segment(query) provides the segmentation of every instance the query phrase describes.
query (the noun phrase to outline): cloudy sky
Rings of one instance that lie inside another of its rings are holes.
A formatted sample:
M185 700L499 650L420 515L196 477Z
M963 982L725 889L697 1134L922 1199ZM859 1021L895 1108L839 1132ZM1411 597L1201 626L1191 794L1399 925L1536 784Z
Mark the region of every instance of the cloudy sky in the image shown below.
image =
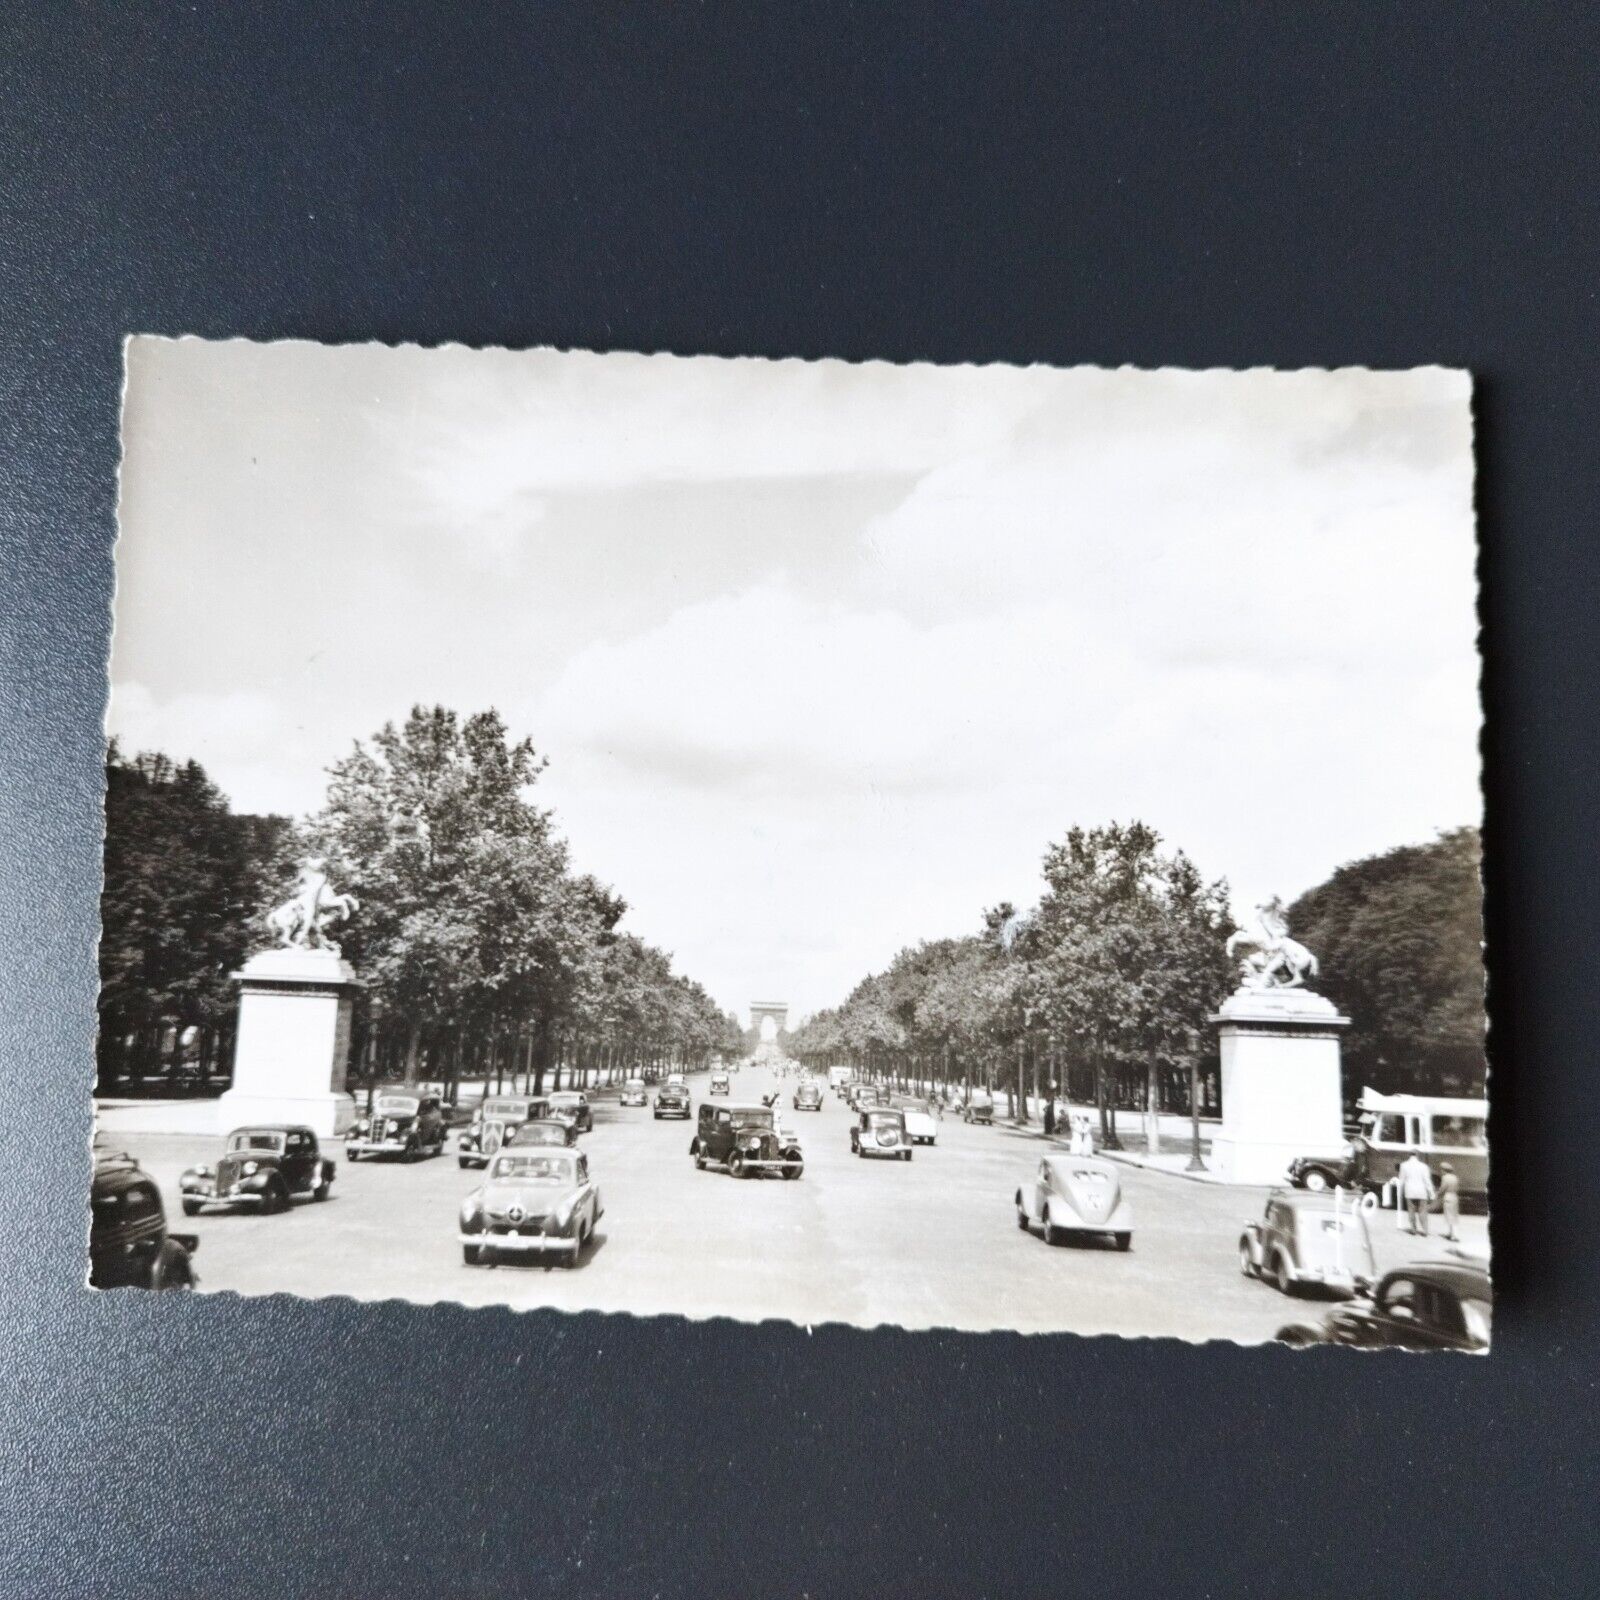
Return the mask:
M803 1012L831 1003L908 941L973 929L987 903L1036 899L1043 848L1073 824L1141 816L1231 885L1240 911L1274 891L1289 899L1344 861L1478 818L1478 709L1469 381L1459 372L1190 373L786 362L141 340L130 345L110 728L127 746L199 758L240 810L306 812L320 804L328 763L416 701L499 709L551 759L540 796L556 808L577 865L616 885L633 906L626 925L665 947L728 1008L775 997Z

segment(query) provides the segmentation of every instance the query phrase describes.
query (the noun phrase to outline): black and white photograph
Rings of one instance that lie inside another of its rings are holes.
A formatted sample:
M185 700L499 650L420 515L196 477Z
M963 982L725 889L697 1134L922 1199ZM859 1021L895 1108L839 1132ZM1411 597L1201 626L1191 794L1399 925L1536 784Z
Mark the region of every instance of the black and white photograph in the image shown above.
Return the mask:
M107 744L89 1281L92 1285L833 1325L1487 1352L1492 1315L1472 378L1456 369L1207 370L916 364L140 337L127 341Z

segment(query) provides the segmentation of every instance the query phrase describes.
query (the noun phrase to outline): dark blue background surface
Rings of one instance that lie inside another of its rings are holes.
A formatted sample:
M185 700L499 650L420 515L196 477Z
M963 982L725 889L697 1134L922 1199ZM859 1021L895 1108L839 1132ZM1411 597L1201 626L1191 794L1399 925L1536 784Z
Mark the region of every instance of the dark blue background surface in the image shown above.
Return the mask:
M803 5L775 6L18 7L0 22L0 476L0 731L4 1269L7 1379L0 1387L0 1590L9 1595L1029 1595L1588 1592L1595 1403L1595 729L1596 29L1583 10L1370 5L1274 15L1257 6ZM121 336L132 331L856 357L1204 365L1466 364L1478 372L1488 690L1498 1323L1489 1361L1358 1359L1115 1340L948 1336L291 1302L91 1296L80 1287L93 1007L103 670L111 596Z

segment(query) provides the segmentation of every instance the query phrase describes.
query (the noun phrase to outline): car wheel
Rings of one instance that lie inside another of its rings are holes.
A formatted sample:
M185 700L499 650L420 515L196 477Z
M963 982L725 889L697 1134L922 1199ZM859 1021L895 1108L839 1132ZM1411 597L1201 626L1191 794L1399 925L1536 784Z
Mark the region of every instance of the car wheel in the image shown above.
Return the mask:
M1259 1270L1255 1262L1247 1240L1241 1239L1239 1247L1239 1261L1241 1273L1248 1278L1255 1278L1259 1276Z
M1287 1257L1283 1251L1279 1250L1274 1253L1272 1271L1273 1283L1280 1293L1287 1295L1294 1293L1294 1281Z
M470 1159L464 1156L458 1156L458 1165L460 1169L465 1170L472 1167L473 1163Z
M462 1249L464 1265L475 1266L481 1264L483 1257L483 1250L480 1245L472 1244L463 1244Z
M736 1151L729 1158L729 1171L734 1178L741 1179L747 1176L743 1157L740 1152Z
M913 1153L911 1149L908 1148L902 1152L902 1159L907 1162L911 1161L913 1157Z
M345 1153L347 1162L354 1163L359 1159L359 1152L352 1148L347 1147Z
M1057 1229L1052 1222L1050 1210L1047 1205L1044 1211L1042 1218L1045 1240L1048 1246L1056 1246L1060 1244L1062 1239L1062 1231Z
M783 1177L787 1180L798 1180L802 1175L804 1169L802 1163L789 1168L784 1168Z
M1329 1181L1326 1173L1319 1169L1311 1169L1304 1176L1304 1187L1307 1191L1315 1193L1325 1192L1329 1187Z
M1020 1230L1026 1233L1029 1232L1029 1220L1026 1211L1019 1202L1016 1209L1017 1224Z
M276 1213L287 1210L289 1206L289 1196L286 1187L280 1182L275 1182L266 1189L262 1209L264 1213Z
M182 1207L184 1215L191 1217L198 1215L202 1209L199 1201L185 1197L182 1201Z
M1114 1235L1116 1247L1121 1252L1128 1252L1131 1248L1132 1237L1130 1232L1121 1232Z
M1325 1342L1318 1330L1302 1326L1289 1326L1279 1330L1274 1340L1292 1348L1309 1348Z
M314 1202L323 1202L328 1199L331 1187L331 1180L325 1179L312 1189L311 1196Z
M403 1158L408 1162L413 1162L419 1159L421 1155L421 1146L419 1140L413 1139L408 1141L403 1153Z

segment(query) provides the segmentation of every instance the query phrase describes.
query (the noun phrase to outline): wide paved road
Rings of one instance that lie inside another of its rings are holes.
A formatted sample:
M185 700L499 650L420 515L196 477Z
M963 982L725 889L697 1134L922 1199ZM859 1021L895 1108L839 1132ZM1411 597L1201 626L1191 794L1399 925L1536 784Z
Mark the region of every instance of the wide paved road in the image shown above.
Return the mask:
M822 1323L1162 1335L1259 1341L1296 1316L1321 1316L1321 1304L1287 1300L1237 1271L1240 1224L1260 1211L1265 1190L1227 1189L1128 1168L1122 1172L1137 1227L1130 1254L1096 1244L1053 1248L1016 1228L1012 1196L1047 1147L1040 1139L1005 1126L969 1127L946 1117L935 1146L918 1148L912 1163L856 1160L849 1153L850 1114L830 1092L819 1114L792 1111L793 1077L783 1083L782 1119L801 1135L808 1164L800 1181L736 1181L720 1170L696 1171L687 1152L693 1125L598 1099L594 1130L582 1140L606 1208L596 1239L577 1268L464 1266L456 1234L457 1208L482 1175L459 1168L453 1154L412 1165L341 1161L331 1200L274 1217L214 1213L183 1220L177 1200L177 1176L186 1165L215 1158L221 1141L154 1135L105 1135L100 1144L129 1149L158 1178L176 1227L198 1231L201 1289L433 1301ZM1410 1251L1385 1214L1374 1225L1381 1267L1443 1247ZM752 1100L778 1084L766 1070L748 1067L732 1079L735 1100ZM700 1074L689 1081L697 1107L709 1080Z

